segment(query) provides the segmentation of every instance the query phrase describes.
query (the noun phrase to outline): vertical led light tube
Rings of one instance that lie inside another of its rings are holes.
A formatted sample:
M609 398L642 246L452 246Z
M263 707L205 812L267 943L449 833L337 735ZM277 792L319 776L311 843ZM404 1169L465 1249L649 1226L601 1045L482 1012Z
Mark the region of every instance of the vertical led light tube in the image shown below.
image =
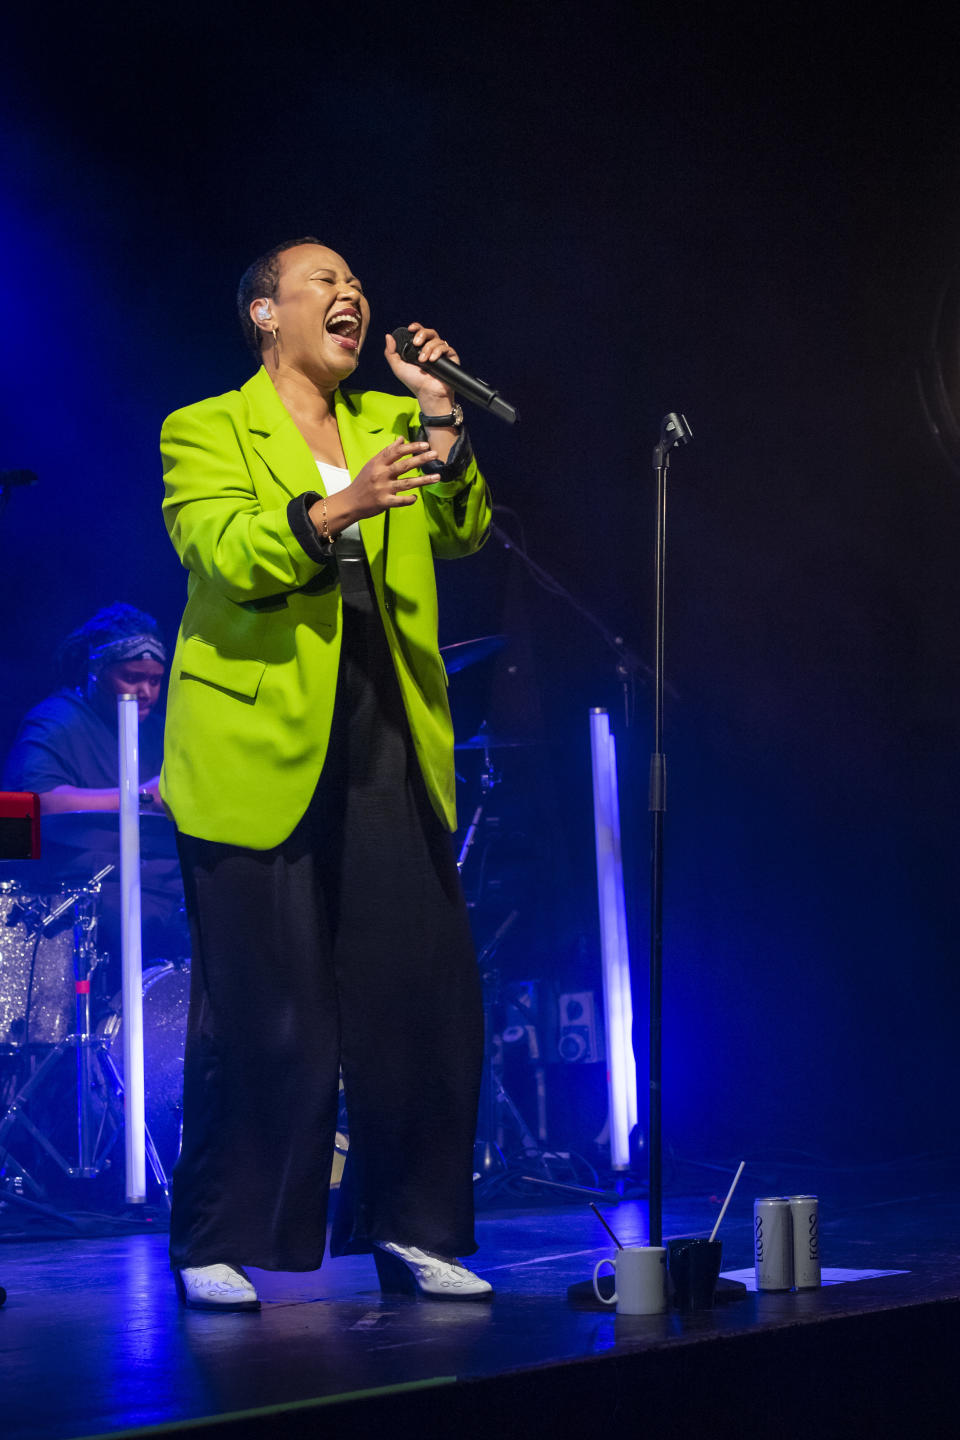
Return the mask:
M622 864L615 739L610 730L608 712L600 707L590 710L595 830L607 1056L611 1154L611 1165L619 1170L629 1168L629 1134L637 1122L636 1066L632 1038L632 1007L629 952Z
M125 1135L126 1199L128 1203L142 1203L146 1200L145 1149L145 1098L143 1032L139 809L139 754L138 701L134 695L119 695L118 701L120 877L121 903L122 999L122 1021Z

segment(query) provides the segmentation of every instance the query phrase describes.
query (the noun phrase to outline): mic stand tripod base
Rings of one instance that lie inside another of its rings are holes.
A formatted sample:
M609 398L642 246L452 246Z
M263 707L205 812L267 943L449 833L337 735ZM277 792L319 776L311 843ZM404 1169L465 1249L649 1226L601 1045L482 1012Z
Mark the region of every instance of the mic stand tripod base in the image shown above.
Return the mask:
M478 1184L505 1173L508 1168L506 1159L500 1147L491 1139L476 1140L474 1148L473 1168L474 1172L474 1182Z

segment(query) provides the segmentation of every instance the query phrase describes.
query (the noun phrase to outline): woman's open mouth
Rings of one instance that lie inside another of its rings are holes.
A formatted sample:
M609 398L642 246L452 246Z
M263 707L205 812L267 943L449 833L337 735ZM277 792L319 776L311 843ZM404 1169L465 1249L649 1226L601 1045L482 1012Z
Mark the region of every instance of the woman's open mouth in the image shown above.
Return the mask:
M354 354L359 347L362 324L360 313L351 307L334 312L326 326L327 331L338 346Z

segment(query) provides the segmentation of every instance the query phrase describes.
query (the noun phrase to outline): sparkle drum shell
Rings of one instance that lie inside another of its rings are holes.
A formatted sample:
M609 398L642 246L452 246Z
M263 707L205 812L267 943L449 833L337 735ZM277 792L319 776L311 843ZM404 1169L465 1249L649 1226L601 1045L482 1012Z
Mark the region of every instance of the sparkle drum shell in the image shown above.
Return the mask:
M37 927L46 914L60 902L68 890L36 894L27 891L14 881L0 881L0 1049L20 1049L26 1044L56 1045L70 1036L76 1029L76 1004L74 980L74 906L70 907L48 933Z

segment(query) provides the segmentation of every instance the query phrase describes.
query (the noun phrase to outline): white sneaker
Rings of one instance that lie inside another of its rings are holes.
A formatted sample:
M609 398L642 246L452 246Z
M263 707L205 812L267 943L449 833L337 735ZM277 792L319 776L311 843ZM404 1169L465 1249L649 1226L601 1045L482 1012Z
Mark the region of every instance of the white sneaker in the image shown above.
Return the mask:
M493 1286L457 1261L414 1247L404 1246L391 1242L375 1242L374 1257L382 1290L387 1293L417 1293L435 1299L490 1299L493 1294Z
M210 1311L251 1311L260 1309L260 1300L252 1283L241 1269L225 1263L220 1263L199 1267L185 1267L174 1272L181 1301L189 1308Z

